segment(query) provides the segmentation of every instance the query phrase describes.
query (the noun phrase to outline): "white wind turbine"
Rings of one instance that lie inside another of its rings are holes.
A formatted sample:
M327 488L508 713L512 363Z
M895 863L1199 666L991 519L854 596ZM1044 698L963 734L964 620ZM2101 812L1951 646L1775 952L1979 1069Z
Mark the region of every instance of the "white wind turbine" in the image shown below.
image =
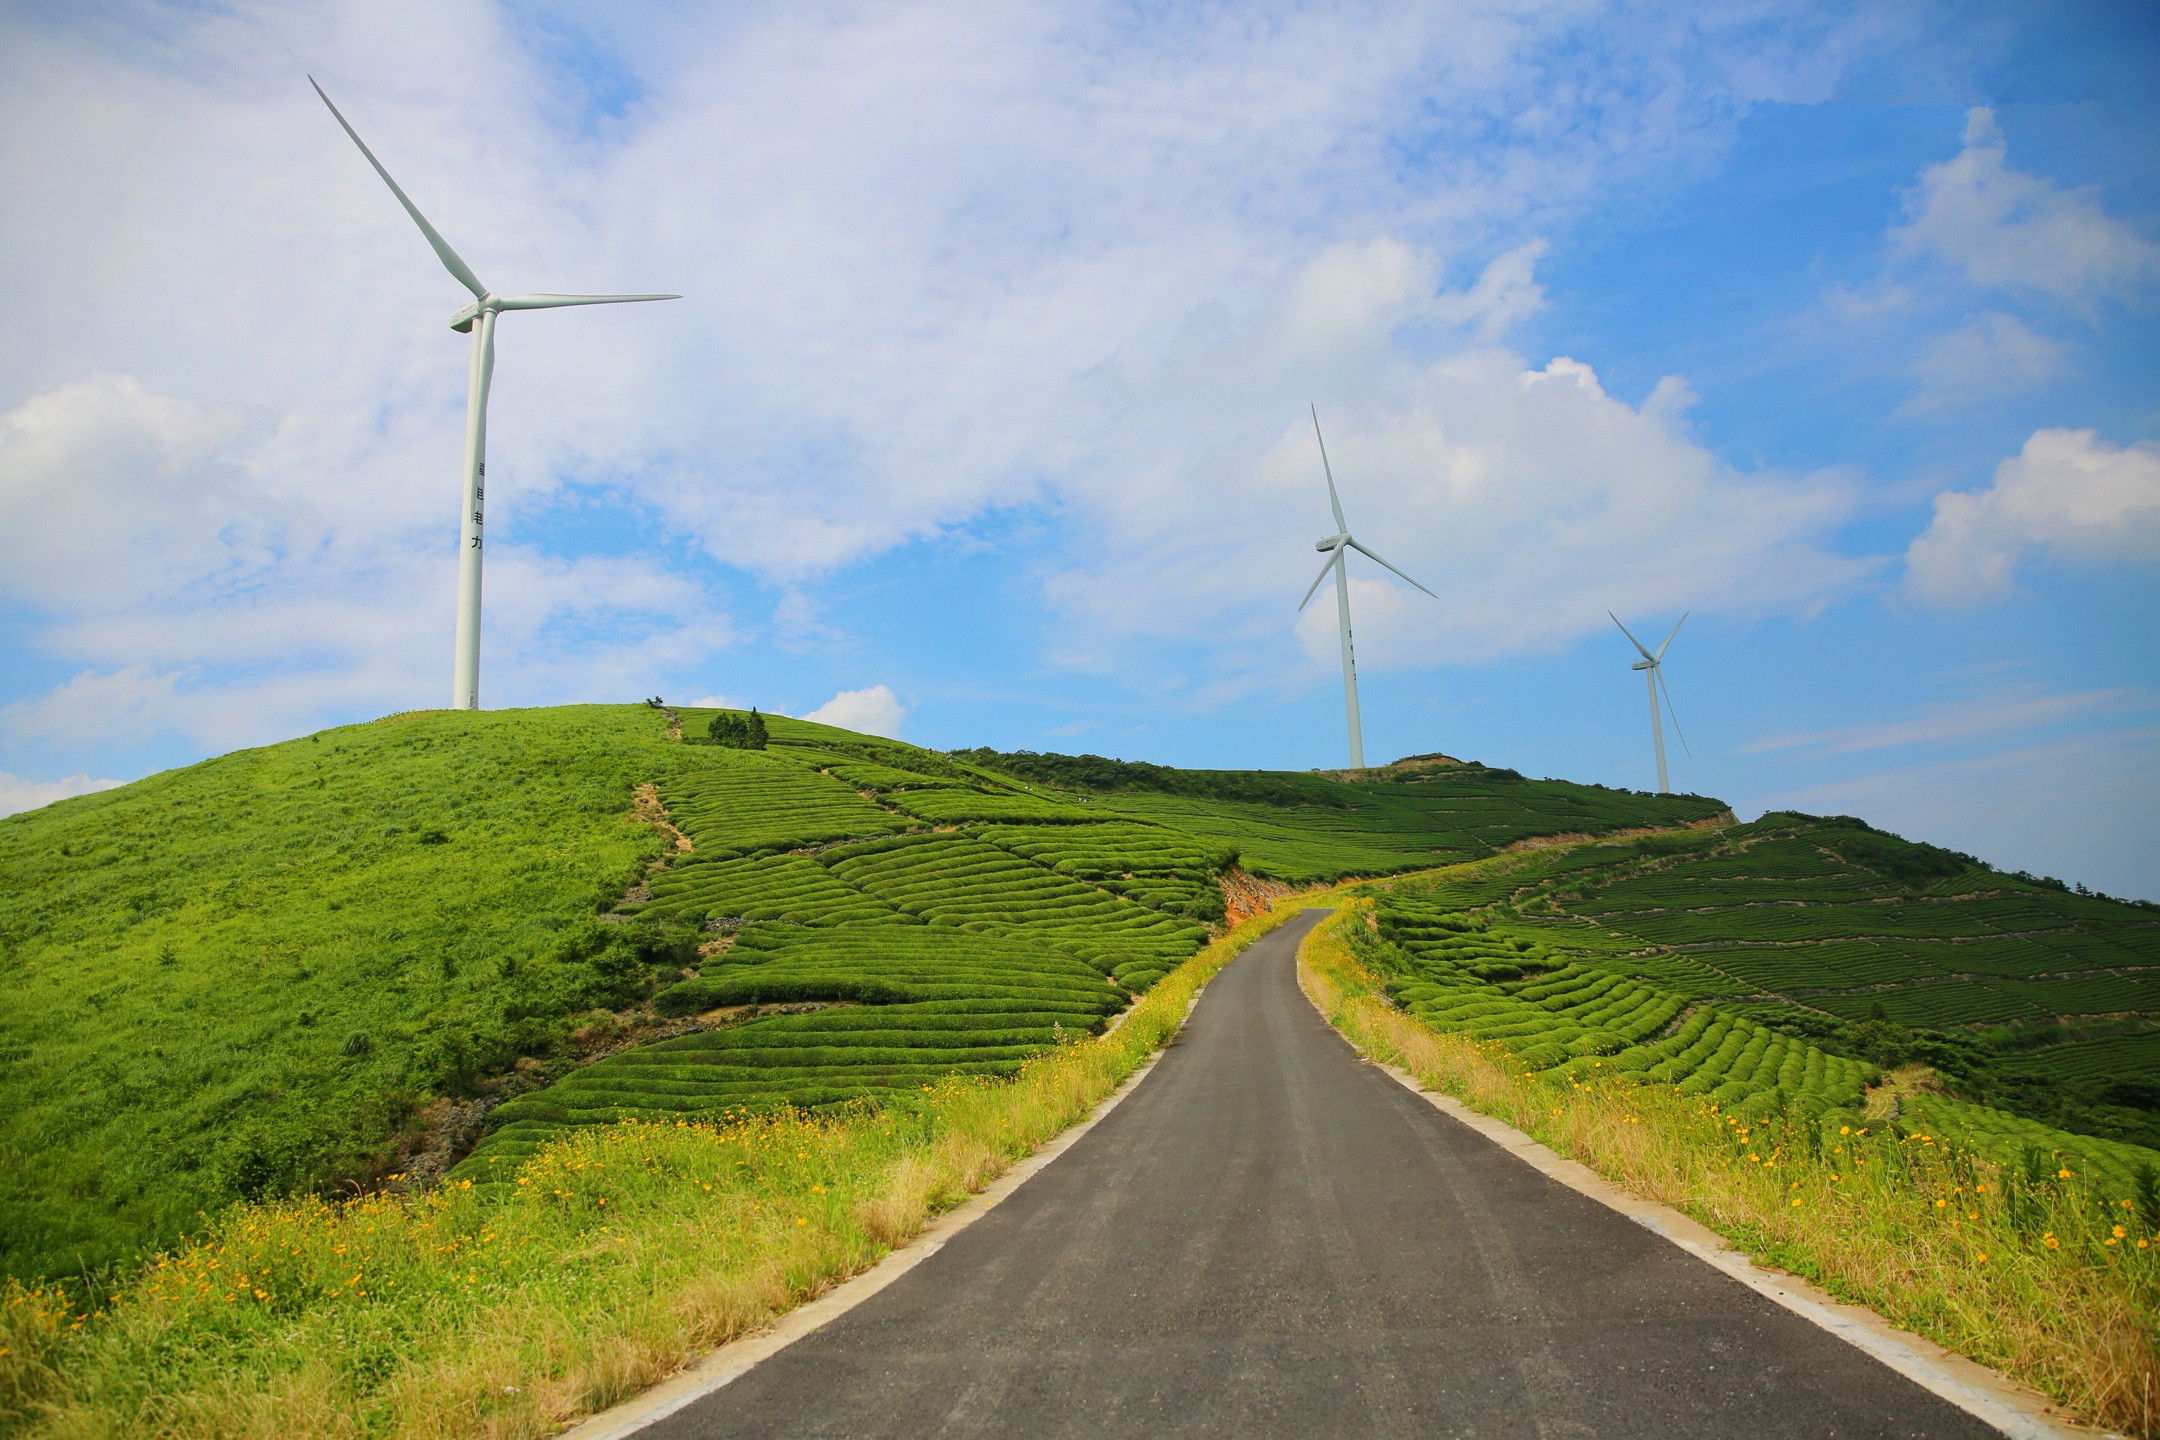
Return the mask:
M422 232L444 266L475 298L452 314L451 329L472 334L469 384L455 646L453 709L477 709L480 630L486 410L493 365L495 320L500 311L680 299L672 294L599 295L532 294L505 298L492 294L421 213L311 76L310 84Z
M1313 418L1337 532L1316 542L1316 549L1330 556L1299 606L1301 613L1332 569L1335 576L1351 764L1352 769L1365 769L1361 723L1347 585L1346 553L1353 548L1435 599L1434 593L1351 537L1333 481L1315 408Z
M1665 708L1672 712L1676 731L1686 749L1686 743L1678 723L1677 714L1662 676L1662 658L1689 613L1684 613L1654 654L1642 645L1609 610L1609 615L1642 656L1641 660L1632 664L1630 669L1645 672L1648 685L1659 793L1669 793L1666 756L1663 742L1658 694L1663 689Z

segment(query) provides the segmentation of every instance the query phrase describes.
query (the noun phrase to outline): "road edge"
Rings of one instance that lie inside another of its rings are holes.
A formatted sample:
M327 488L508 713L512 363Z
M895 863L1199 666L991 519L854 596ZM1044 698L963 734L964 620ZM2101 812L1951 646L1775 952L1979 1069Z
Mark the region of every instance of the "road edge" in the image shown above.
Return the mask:
M2016 1440L2125 1440L2118 1433L2087 1426L2052 1412L2047 1396L1967 1357L1900 1328L1870 1308L1844 1303L1804 1278L1760 1266L1713 1230L1674 1208L1633 1194L1503 1121L1473 1109L1449 1094L1428 1090L1406 1069L1371 1058L1343 1035L1364 1062L1386 1073L1403 1087L1547 1177L1620 1214L1766 1298L1851 1345L1935 1395ZM1298 987L1323 1021L1341 1035L1302 983ZM1301 980L1305 965L1303 940L1295 957Z

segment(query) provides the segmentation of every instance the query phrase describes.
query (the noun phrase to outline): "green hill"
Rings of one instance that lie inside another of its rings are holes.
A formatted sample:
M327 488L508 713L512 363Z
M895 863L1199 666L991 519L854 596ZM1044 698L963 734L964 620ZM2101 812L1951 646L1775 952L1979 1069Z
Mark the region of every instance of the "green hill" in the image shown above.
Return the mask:
M293 1191L343 1192L450 1162L484 1129L467 1173L491 1178L562 1125L906 1094L927 1075L1001 1072L1066 1034L1097 1027L1199 943L1223 912L1218 878L1228 864L1284 882L1387 873L1479 856L1526 836L1705 822L1723 808L1702 798L1637 796L1462 766L1408 766L1355 781L1246 772L1161 772L1148 786L1012 773L981 751L953 756L773 716L763 752L699 743L711 712L663 713L645 706L593 706L519 712L420 712L239 753L0 821L0 1266L18 1277L69 1275L128 1259L235 1199ZM649 785L690 850L637 795Z
M773 716L761 751L707 741L712 713L637 706L404 715L230 756L0 821L0 1264L17 1277L69 1275L124 1261L234 1200L287 1192L350 1193L404 1174L507 1181L523 1158L567 1127L871 1100L900 1107L940 1076L1011 1074L1025 1058L1104 1025L1221 924L1226 886L1430 873L1390 884L1381 913L1405 1005L1514 1045L1533 1066L1613 1063L1759 1106L1896 1104L1907 1119L2007 1146L2072 1146L2127 1166L2105 1143L2160 1141L2159 913L2030 881L1848 822L1782 814L1735 826L1717 800L1604 790L1425 756L1355 775L1187 771L1087 757L930 750ZM1931 1067L1935 1083L1863 1090L1913 1062ZM1524 839L1607 839L1511 851Z
M1717 831L1649 836L1503 860L1378 892L1406 1004L1444 1027L1507 1038L1536 1067L1592 1063L1697 1087L1733 1106L1780 1109L1802 1100L1817 1109L1860 1104L1859 1071L1873 1084L1898 1067L1921 1066L1919 1083L1886 1089L1877 1116L2014 1160L2027 1145L2071 1151L2125 1180L2160 1139L2160 908L2076 894L2051 883L1998 873L1962 855L1877 832L1856 820L1781 813Z

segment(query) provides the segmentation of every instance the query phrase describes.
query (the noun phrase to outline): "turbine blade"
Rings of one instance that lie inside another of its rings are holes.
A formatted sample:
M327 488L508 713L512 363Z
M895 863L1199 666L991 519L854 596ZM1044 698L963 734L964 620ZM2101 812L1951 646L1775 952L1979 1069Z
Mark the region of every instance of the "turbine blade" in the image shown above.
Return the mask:
M1339 549L1330 554L1322 569L1298 607L1300 613L1307 606L1322 583L1326 580L1331 569L1338 563L1341 553Z
M1332 478L1332 474L1320 428L1315 404L1311 409L1327 482L1331 506L1338 533L1347 533L1347 525Z
M1412 585L1433 598L1438 599L1436 594L1360 543L1353 538L1346 541L1349 547L1357 550L1362 554L1396 574Z
M1664 653L1691 612L1684 612L1682 617L1675 625L1665 641L1660 646L1657 652L1656 658L1661 660Z
M1608 611L1609 617L1613 618L1615 623L1643 657L1645 661L1655 661L1655 657L1634 637L1612 612Z
M571 306L668 300L683 297L673 294L586 295L564 295L545 293L538 293L504 299L498 302L499 308L505 310L523 310Z
M1663 693L1667 710L1672 719L1676 734L1680 739L1685 753L1692 759L1692 754L1679 723L1676 710L1674 706L1660 666L1654 669L1660 691Z
M478 299L486 299L488 292L484 285L421 213L311 76L310 82L338 122L390 189L421 230L447 270Z

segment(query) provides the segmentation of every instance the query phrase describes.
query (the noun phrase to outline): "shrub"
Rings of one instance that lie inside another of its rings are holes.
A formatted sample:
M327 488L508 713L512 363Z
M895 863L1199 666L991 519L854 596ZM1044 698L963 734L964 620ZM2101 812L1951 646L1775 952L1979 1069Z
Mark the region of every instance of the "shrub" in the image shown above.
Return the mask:
M754 706L747 716L733 712L722 712L714 717L708 725L708 736L712 743L729 748L751 750L767 749L768 729L764 718Z

